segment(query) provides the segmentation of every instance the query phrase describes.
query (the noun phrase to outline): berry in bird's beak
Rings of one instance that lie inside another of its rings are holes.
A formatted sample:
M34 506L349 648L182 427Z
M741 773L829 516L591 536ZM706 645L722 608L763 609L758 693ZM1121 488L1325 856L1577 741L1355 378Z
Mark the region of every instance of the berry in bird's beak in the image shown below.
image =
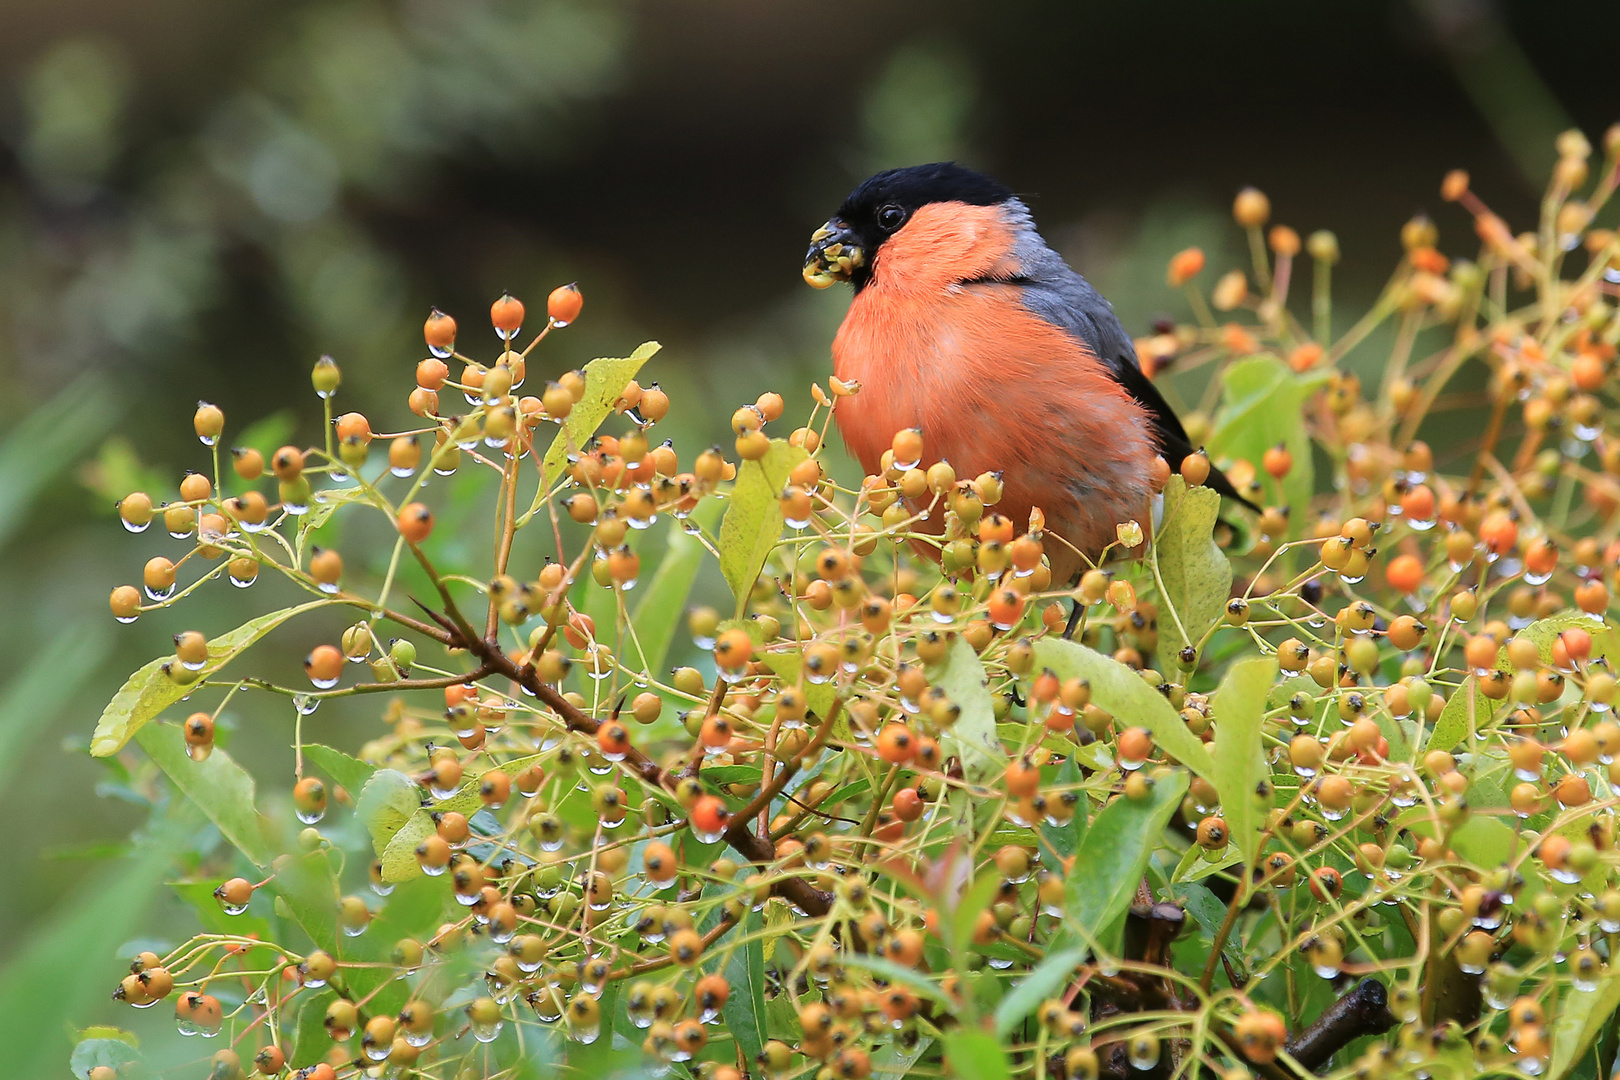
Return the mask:
M839 281L848 280L856 270L865 265L865 254L854 233L845 222L834 218L815 231L805 259L803 275L806 282L816 289L824 289Z

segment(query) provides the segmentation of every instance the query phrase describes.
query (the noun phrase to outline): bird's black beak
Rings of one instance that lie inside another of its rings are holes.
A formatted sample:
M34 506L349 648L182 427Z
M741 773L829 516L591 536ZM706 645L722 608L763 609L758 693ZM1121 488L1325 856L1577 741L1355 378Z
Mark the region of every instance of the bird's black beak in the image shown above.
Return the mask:
M866 263L866 253L852 229L842 219L834 218L826 223L814 233L804 262L803 275L806 282L816 289L824 289L839 281L847 280Z

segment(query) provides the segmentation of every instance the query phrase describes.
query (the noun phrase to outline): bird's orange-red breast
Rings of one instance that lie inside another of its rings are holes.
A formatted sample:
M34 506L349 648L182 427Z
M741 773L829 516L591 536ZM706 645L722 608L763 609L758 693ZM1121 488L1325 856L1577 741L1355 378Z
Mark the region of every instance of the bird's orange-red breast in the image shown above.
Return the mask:
M948 460L960 478L999 469L1006 488L995 509L1023 528L1034 506L1045 513L1054 584L1062 585L1115 540L1117 524L1133 519L1147 525L1155 457L1163 456L1176 466L1192 449L1179 422L1138 366L1133 347L1109 304L1041 240L1025 204L997 182L954 164L940 163L881 173L860 185L814 237L805 265L805 279L818 287L848 279L856 293L833 345L835 374L862 383L859 395L841 401L834 415L847 446L868 473L877 472L897 430L921 428L928 462ZM1213 485L1231 495L1230 486L1215 472ZM944 513L933 514L929 524L940 529Z

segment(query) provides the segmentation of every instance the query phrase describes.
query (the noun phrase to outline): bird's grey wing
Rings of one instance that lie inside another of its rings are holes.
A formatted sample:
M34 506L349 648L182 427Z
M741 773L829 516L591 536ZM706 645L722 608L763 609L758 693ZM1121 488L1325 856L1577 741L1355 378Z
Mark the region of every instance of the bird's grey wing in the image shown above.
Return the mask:
M1065 329L1088 347L1114 379L1147 413L1162 455L1174 468L1194 450L1182 423L1140 366L1132 342L1110 304L1087 280L1069 267L1055 252L1041 243L1039 249L1019 251L1021 273L1018 281L1027 307L1044 320ZM1258 511L1254 504L1239 494L1220 469L1212 469L1208 483L1222 494Z

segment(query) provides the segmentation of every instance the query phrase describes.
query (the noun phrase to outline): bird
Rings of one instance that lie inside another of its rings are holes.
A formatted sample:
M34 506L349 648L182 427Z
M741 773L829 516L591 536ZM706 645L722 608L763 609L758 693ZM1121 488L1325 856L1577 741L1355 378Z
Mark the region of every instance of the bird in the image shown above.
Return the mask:
M1045 547L1054 586L1075 581L1116 543L1121 523L1150 521L1160 457L1174 470L1194 451L1183 425L1140 366L1132 342L1109 302L1042 239L1026 202L999 181L954 162L937 162L881 171L856 186L832 218L814 232L802 271L805 282L821 290L844 280L854 289L850 307L831 344L834 376L861 389L838 403L834 416L846 447L868 474L879 474L897 431L920 428L926 455L920 467L946 460L959 478L1000 471L1003 493L993 508L1022 530L1036 507L1044 514ZM1218 469L1211 468L1207 484L1253 510ZM930 513L923 530L942 531L944 514Z

